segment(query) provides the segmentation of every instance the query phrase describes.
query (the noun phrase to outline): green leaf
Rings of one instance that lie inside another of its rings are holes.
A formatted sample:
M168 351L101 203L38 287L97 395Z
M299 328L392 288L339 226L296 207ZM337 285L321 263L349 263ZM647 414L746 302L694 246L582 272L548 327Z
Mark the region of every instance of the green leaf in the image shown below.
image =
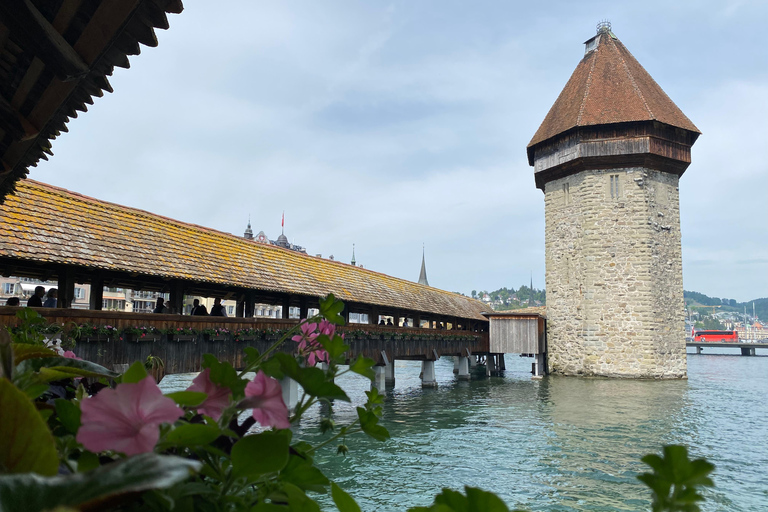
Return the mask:
M688 456L687 448L680 445L669 445L663 447L663 457L653 454L647 455L641 459L653 469L653 473L640 474L637 478L648 486L652 491L652 511L659 511L669 510L673 511L698 512L701 508L695 503L704 499L698 492L698 487L714 485L708 475L714 470L714 465L703 459L699 459L691 461Z
M259 359L260 355L259 351L255 347L248 346L243 349L245 356L245 366L249 366L256 363Z
M289 448L290 436L282 433L286 431L269 431L263 433L245 436L237 442L232 448L231 454L233 473L236 477L246 477L252 480L264 474L280 471L287 465L289 458Z
M82 377L102 377L117 378L119 374L92 362L76 359L61 357L44 357L24 360L17 367L16 374L25 374L33 372L37 372L40 380L48 382L65 378Z
M91 470L96 468L100 466L99 456L93 452L87 451L83 451L77 461L77 468L78 472L83 473Z
M31 472L43 475L55 475L58 470L58 458L55 441L45 422L36 409L32 401L6 378L0 378L0 441L0 468L7 472L16 473L24 473Z
M179 391L166 394L167 397L170 398L179 405L183 407L193 407L198 406L206 400L207 394L203 392L187 391Z
M326 318L330 322L336 325L344 325L345 322L340 313L344 311L344 304L335 298L333 294L329 294L326 298L320 300L319 309L320 315Z
M357 407L358 416L362 430L368 435L376 440L383 441L390 437L389 433L386 428L378 424L379 420L378 416L372 411L367 410L361 407Z
M137 361L129 367L127 371L122 375L121 383L137 383L147 377L147 372L143 362Z
M72 434L76 434L81 424L81 409L74 403L64 399L56 399L55 402L56 413L59 420L63 427Z
M165 456L149 453L133 456L123 460L102 466L98 471L63 476L45 477L29 474L0 476L0 510L7 512L24 512L32 510L40 510L53 509L58 506L76 507L80 509L103 510L107 508L106 503L110 497L153 489L167 488L188 478L202 466L200 462L173 456Z
M14 354L13 345L11 342L9 334L5 327L0 327L0 378L4 377L8 379L13 379L13 371L16 364L14 361Z
M332 482L331 485L332 498L337 507L340 512L362 512L359 506L353 498L336 484Z
M289 458L289 462L281 472L281 480L291 483L306 491L325 492L329 481L319 468L315 467L310 457L297 455L292 453Z
M319 505L313 500L307 496L303 490L289 483L285 483L283 490L287 496L290 512L321 512Z
M48 348L42 346L23 343L13 343L12 346L14 357L14 365L17 365L23 361L28 359L50 357L54 357L58 356L58 353Z
M328 353L331 360L335 360L349 350L349 345L345 344L343 338L337 334L332 338L324 334L317 337L316 341L321 344Z
M206 445L214 441L222 434L218 427L204 424L185 424L177 427L168 433L164 441L171 444L181 446L195 446Z
M375 364L375 362L373 359L362 356L357 357L354 361L350 366L349 369L353 372L363 376L373 381L375 374L372 368Z
M244 396L244 391L247 381L238 377L238 373L229 362L221 362L214 356L210 354L204 354L202 368L204 369L209 368L209 379L215 384L228 388L232 391L234 400L238 400Z
M494 494L477 488L465 487L466 496L459 492L444 488L441 493L436 496L433 506L427 507L414 507L409 509L409 512L473 512L477 511L490 512L509 512L508 508L501 499Z

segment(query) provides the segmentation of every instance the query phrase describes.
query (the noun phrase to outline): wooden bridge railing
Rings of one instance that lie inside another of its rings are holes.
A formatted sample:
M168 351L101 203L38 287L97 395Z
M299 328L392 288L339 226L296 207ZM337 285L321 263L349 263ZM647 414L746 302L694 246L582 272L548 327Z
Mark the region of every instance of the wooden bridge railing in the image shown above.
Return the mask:
M149 355L160 357L165 363L167 373L198 372L203 353L210 353L236 367L243 367L243 347L252 346L262 353L275 343L281 333L294 327L300 321L295 319L240 318L131 313L127 312L37 308L49 324L55 324L70 332L74 326L84 325L76 342L75 352L80 357L108 367L146 359ZM453 330L443 330L357 324L350 324L340 329L350 347L350 359L362 354L384 364L384 353L391 362L397 359L431 360L443 355L468 355L488 352L488 333ZM0 325L15 326L20 322L15 315L19 308L0 308ZM295 352L296 344L289 340L278 349L288 352ZM100 334L93 326L101 327L110 326L109 333Z

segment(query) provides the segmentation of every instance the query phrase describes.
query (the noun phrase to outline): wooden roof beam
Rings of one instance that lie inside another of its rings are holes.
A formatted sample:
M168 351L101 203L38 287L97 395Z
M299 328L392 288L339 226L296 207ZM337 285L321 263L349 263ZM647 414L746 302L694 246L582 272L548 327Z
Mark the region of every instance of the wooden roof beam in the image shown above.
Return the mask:
M81 78L89 73L89 67L67 41L62 37L29 0L3 0L0 4L0 20L12 29L14 37L21 41L55 73L57 77L64 81Z

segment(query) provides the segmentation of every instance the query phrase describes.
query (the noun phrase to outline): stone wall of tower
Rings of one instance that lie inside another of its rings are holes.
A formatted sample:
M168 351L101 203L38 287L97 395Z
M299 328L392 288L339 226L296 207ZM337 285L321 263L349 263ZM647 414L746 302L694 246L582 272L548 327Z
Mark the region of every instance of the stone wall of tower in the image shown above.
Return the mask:
M549 371L556 374L651 378L685 378L687 374L685 342L681 243L679 211L678 176L638 167L618 169L582 171L574 175L548 182L545 187L547 321Z

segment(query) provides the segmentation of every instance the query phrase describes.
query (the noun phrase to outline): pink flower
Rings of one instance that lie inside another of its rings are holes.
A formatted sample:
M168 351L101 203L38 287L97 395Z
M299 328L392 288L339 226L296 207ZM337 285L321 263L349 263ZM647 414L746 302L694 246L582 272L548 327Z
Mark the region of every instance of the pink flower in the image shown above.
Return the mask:
M205 401L196 408L199 413L207 415L216 420L220 418L224 409L229 405L230 401L231 392L229 388L215 384L210 379L210 368L206 368L192 381L192 385L186 391L204 392L208 395Z
M81 360L81 358L77 357L73 351L64 351L62 355L62 357L66 358L70 358L74 359Z
M326 335L330 338L333 338L335 331L335 325L325 319L320 322L319 328L320 334Z
M253 418L265 427L287 428L291 425L288 419L288 410L282 398L282 389L279 382L275 379L267 376L264 372L260 370L251 382L246 385L245 392L246 398L239 403L242 408L253 408Z
M75 439L92 452L111 450L124 453L128 456L152 451L159 438L159 424L172 422L182 416L183 412L172 399L164 396L152 377L148 376L139 382L118 384L115 389L103 389L100 393L81 402L81 425Z
M300 327L301 330L301 334L298 334L292 337L292 340L299 343L299 350L301 351L305 350L307 346L313 344L318 335L316 331L317 327L317 323L302 323Z

